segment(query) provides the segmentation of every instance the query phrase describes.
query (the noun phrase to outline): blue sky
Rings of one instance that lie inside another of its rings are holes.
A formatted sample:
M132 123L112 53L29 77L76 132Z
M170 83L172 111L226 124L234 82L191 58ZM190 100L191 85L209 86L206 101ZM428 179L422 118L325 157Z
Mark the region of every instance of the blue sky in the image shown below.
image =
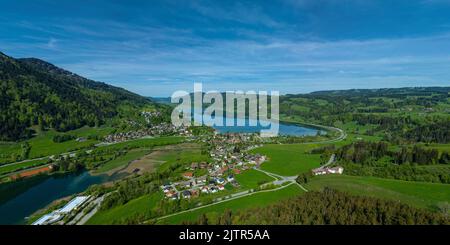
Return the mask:
M298 93L334 89L418 86L450 86L450 0L415 0L402 1L338 0L228 1L130 1L98 0L72 1L0 0L0 51L14 57L37 57L86 77L125 88L142 95L157 96L169 96L176 90L193 90L193 82L203 82L205 90L277 90L283 93Z

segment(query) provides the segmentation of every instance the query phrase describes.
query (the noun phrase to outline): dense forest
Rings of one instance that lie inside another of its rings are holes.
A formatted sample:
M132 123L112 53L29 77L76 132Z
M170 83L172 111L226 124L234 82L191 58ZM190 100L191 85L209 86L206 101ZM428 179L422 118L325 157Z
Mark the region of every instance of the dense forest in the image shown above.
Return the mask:
M443 183L450 183L450 157L449 152L444 151L441 153L435 149L428 149L424 147L417 146L409 147L402 147L397 150L389 150L386 142L372 142L358 141L335 150L336 158L339 162L339 164L345 166L345 173L349 175L372 176L413 181L419 181Z
M53 128L59 131L66 131L78 128L85 125L93 126L103 124L107 118L117 116L119 105L140 106L150 102L148 99L119 88L87 79L57 67L44 61L35 58L15 59L0 53L0 112L0 140L17 140L31 137L32 133L30 126L36 125L42 128Z
M356 196L330 189L325 189L321 192L310 192L298 197L282 201L267 207L243 210L235 212L227 210L217 218L213 219L209 219L207 215L203 215L194 222L185 222L185 224L202 224L239 225L243 224L262 225L270 224L281 225L320 225L324 224L333 225L353 225L357 224L370 225L406 225L429 224L450 224L450 218L443 214L430 212L424 209L419 209L393 201L360 196Z

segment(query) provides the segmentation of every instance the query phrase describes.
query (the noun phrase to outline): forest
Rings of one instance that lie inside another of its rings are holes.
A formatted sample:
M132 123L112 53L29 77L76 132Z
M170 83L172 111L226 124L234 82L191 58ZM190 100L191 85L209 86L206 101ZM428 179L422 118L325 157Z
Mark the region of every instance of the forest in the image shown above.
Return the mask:
M422 147L416 145L412 147L402 147L398 150L389 150L387 142L372 142L358 141L335 150L336 157L340 165L344 166L346 170L346 174L364 176L372 176L413 181L420 181L442 183L450 183L450 163L449 152L445 151L441 153L435 149L429 149Z
M36 126L40 129L53 128L59 131L66 131L75 129L86 125L91 126L98 126L104 124L107 119L118 115L120 106L139 107L151 103L148 99L116 87L84 78L41 60L32 58L22 59L15 59L0 53L0 112L0 140L13 141L32 137L34 131L30 126Z

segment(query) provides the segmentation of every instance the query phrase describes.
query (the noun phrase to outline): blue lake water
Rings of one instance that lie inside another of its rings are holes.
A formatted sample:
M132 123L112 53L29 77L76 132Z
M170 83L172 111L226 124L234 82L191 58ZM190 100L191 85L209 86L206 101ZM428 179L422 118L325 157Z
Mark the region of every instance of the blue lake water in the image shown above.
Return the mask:
M103 183L111 180L111 177L105 175L95 176L90 175L86 170L81 172L69 174L47 175L38 176L16 182L0 185L0 224L22 224L26 222L25 218L39 209L43 208L55 200L86 190L90 185Z
M269 121L262 121L262 124L256 120L248 119L244 119L238 118L233 121L234 126L225 126L227 120L233 120L229 118L218 117L217 121L221 121L221 126L213 126L218 132L223 133L258 133L262 130L266 130L270 128L270 126L261 126L264 125L270 125ZM277 123L273 122L271 126L276 128L278 127L278 135L303 136L315 136L320 129L298 125L299 124ZM210 119L206 117L202 117L201 115L195 114L194 116L194 120L199 123L203 122L205 124L212 123L215 119ZM244 126L237 126L242 125Z

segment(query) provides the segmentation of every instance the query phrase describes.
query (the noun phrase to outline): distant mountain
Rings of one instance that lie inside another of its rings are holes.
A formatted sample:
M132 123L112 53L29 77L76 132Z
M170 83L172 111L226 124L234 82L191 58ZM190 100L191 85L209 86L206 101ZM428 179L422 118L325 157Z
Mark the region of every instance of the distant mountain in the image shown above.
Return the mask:
M153 101L157 103L164 104L171 104L171 98L169 97L147 97L152 101Z
M105 119L115 117L118 113L118 105L142 106L153 102L145 98L121 88L90 80L55 66L49 63L35 58L15 59L0 52L0 140L15 140L30 137L31 133L30 126L36 125L54 128L59 131L65 131L78 128L87 125L91 126L103 124Z

